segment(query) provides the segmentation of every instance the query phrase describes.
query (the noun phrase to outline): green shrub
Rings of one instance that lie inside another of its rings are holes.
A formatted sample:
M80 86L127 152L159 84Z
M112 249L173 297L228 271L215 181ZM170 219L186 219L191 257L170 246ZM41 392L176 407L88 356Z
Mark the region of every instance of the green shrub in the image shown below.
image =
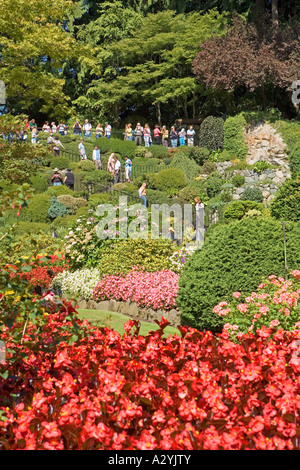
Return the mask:
M282 219L288 221L300 221L300 177L299 175L296 177L287 179L282 185L277 192L271 204L271 214L274 218L278 219Z
M222 178L217 172L212 172L204 182L204 186L207 192L207 195L211 198L215 197L216 195L220 193L224 184L224 180Z
M256 171L255 172L259 173L271 168L271 166L268 162L264 161L259 161L252 165L252 170Z
M244 140L244 134L243 132L246 125L246 121L242 114L227 118L224 124L224 150L226 150L232 159L239 159L244 160L246 156L247 152L247 147Z
M77 217L82 217L80 216L87 217L88 217L90 213L90 208L85 206L81 206L81 207L77 209L76 214Z
M146 191L146 195L148 203L151 204L166 204L170 203L170 199L166 193L162 191L150 189L147 189Z
M189 203L193 203L195 197L199 197L200 193L200 190L197 188L189 186L187 186L185 187L179 191L178 195L181 201L184 202Z
M34 175L30 177L30 183L33 188L34 188L36 193L42 193L48 190L48 182L46 178L40 175Z
M82 161L78 162L77 167L79 170L86 171L92 171L96 170L95 164L90 160L80 160Z
M228 301L231 297L233 292L238 291L245 295L250 294L260 283L265 278L272 274L284 277L285 273L283 232L281 223L271 218L247 218L225 225L221 224L213 229L201 250L197 250L184 267L179 280L179 289L177 303L182 315L183 322L201 330L206 329L219 332L224 321L211 311L220 301ZM286 226L287 259L289 270L298 269L300 264L300 224L290 223Z
M76 212L80 207L87 206L88 204L87 200L83 198L76 198L69 195L61 195L57 197L57 201L65 206L70 214L75 214Z
M28 206L22 209L20 216L21 221L31 222L48 223L48 210L50 206L51 202L51 197L49 193L38 194L32 197L28 202Z
M188 152L189 157L195 161L199 166L204 164L203 163L208 159L210 155L210 151L205 147L200 147L194 146L189 148L189 154Z
M242 174L237 173L230 180L234 187L238 188L244 185L245 183L245 176L241 175Z
M134 158L137 146L136 146L135 142L131 141L126 141L118 139L111 138L110 141L110 150L113 152L117 153L122 157L128 156L130 159ZM100 147L100 152L101 150L101 145Z
M59 229L60 228L71 229L72 227L75 223L77 219L77 216L75 215L66 215L62 216L59 216L54 219L51 224L51 228L55 230Z
M48 187L47 193L51 196L68 195L74 196L74 191L62 184L62 185Z
M109 195L106 193L99 193L97 194L93 194L89 197L88 204L89 208L95 210L98 205L107 203L109 199Z
M224 123L223 119L218 117L209 116L205 118L200 127L200 147L205 147L211 151L217 150L223 148L224 142Z
M29 222L31 223L25 222L20 222L16 225L15 232L16 236L18 236L28 234L33 234L41 232L48 232L49 234L50 229L49 225L47 223Z
M62 204L58 201L56 196L52 196L51 200L51 204L48 210L48 215L50 219L54 219L59 216L62 216L69 213L68 209Z
M185 173L181 170L175 167L171 168L169 168L162 170L155 176L156 186L158 190L165 191L171 190L178 191L183 188L186 184L186 180Z
M120 272L127 273L131 270L133 266L139 265L144 266L148 272L153 272L159 270L171 268L171 262L169 258L174 250L174 248L170 241L165 239L160 239L154 240L150 239L142 239L112 240L110 244L106 245L105 249L101 253L98 268L102 274L116 274Z
M205 174L209 174L215 171L216 170L216 166L214 162L208 161L206 161L200 169L200 173Z
M191 158L184 152L180 151L173 157L172 161L169 165L167 170L171 169L172 168L181 170L184 174L187 181L193 179L198 176L200 172L200 168L195 161Z
M244 200L254 201L259 203L263 202L263 196L262 191L258 188L253 188L247 187L240 197L240 199L246 201Z
M60 171L69 167L69 158L67 157L61 156L57 156L59 157L55 157L51 158L50 164L51 168L58 168Z
M264 210L263 205L258 203L254 201L249 201L251 200L246 201L236 200L238 201L233 201L225 208L224 213L224 219L229 221L242 219L248 212L254 210L258 211L259 215L262 216Z
M153 158L163 159L168 157L168 149L162 145L152 145L147 149L151 154Z

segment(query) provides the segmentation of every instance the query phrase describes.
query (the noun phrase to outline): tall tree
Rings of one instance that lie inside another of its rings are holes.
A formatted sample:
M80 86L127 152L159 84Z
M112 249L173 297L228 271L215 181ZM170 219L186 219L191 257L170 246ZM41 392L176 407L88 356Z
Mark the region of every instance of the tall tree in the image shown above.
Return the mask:
M65 59L75 53L75 41L67 32L63 25L73 8L73 0L36 0L29 4L24 0L0 0L0 79L4 81L6 86L7 101L6 105L8 109L16 112L29 111L34 103L40 111L59 118L68 114L70 105L68 98L63 91L64 79L60 78L59 74L61 66Z
M130 33L130 37L104 45L98 56L98 60L103 68L103 75L91 83L86 95L79 98L76 104L93 110L95 114L112 118L117 122L122 109L135 110L155 107L158 123L162 118L164 105L168 103L179 110L180 115L188 115L188 108L192 106L199 88L195 79L192 74L192 64L195 54L199 50L200 44L214 33L221 34L226 23L225 16L212 11L204 15L197 13L184 14L176 15L174 11L167 10L154 14L149 14L140 20L139 25Z
M205 83L206 87L225 91L231 93L240 88L251 91L260 90L261 96L261 103L265 108L267 100L266 90L268 86L272 89L278 87L286 90L290 88L292 81L296 78L295 71L292 67L292 54L300 39L298 27L279 27L274 25L265 30L263 35L256 25L243 23L241 19L236 19L232 28L229 28L227 35L223 37L217 37L207 41L202 45L201 50L196 56L194 62L194 71L199 81Z

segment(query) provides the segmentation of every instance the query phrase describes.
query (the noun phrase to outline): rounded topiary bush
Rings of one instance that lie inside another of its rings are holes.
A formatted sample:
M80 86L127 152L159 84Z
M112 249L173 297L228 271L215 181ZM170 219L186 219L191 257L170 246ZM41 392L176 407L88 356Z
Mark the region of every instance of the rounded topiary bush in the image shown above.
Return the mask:
M209 116L204 119L201 125L200 130L200 147L206 147L208 150L213 151L223 148L224 142L224 122L222 118L213 116Z
M48 210L51 204L51 197L49 193L42 193L44 194L39 194L32 197L28 202L28 206L22 209L20 216L20 221L33 222L37 222L46 223L49 221L48 214Z
M60 171L69 167L69 159L68 157L60 156L56 156L52 158L51 159L50 164L51 168L58 168Z
M155 180L157 189L162 191L166 190L179 190L183 188L186 184L185 173L181 170L177 168L167 168L162 170L155 176Z
M190 180L198 176L200 172L200 168L197 163L184 152L182 150L174 156L170 164L169 163L169 168L174 168L181 170L184 174L187 180Z
M241 195L240 199L244 201L247 200L256 202L261 203L263 202L263 196L262 191L258 188L253 188L247 187Z
M77 167L79 170L86 171L91 171L96 170L95 164L90 160L80 160L82 161L78 162Z
M201 250L197 250L186 264L180 277L177 303L182 315L182 321L201 330L206 329L219 332L223 323L221 318L211 312L213 307L223 300L228 301L231 297L233 292L238 291L245 295L249 294L256 289L263 279L272 274L279 276L285 276L283 229L280 222L270 218L247 218L215 227ZM300 224L290 222L286 227L287 262L289 270L300 268Z
M242 219L249 211L254 211L252 210L258 211L258 213L262 216L264 210L263 205L254 201L245 200L247 201L245 201L238 200L230 202L224 211L224 219L229 221Z
M296 178L288 179L285 182L279 189L275 196L275 197L271 204L271 215L277 219L282 219L288 221L300 221L300 178L298 175Z

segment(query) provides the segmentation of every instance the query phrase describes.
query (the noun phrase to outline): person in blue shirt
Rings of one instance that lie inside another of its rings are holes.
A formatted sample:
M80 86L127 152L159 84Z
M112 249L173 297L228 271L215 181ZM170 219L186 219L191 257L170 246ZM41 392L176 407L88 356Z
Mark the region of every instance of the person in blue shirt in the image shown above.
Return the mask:
M87 159L84 143L84 139L81 139L81 141L78 147L79 151L80 157L81 160L85 160Z
M127 182L131 182L132 165L132 161L126 156L125 157L125 178Z
M102 169L101 159L100 150L98 146L96 145L94 148L92 158L94 162L97 169Z

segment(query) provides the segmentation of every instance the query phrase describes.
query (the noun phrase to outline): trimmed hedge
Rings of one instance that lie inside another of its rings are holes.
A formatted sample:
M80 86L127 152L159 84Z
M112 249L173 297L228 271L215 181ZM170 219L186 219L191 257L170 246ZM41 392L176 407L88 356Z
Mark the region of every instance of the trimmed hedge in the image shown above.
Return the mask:
M224 150L226 150L231 158L229 159L239 159L244 160L247 154L247 145L245 144L243 131L247 123L245 119L242 114L240 114L235 116L227 118L224 124Z
M299 174L296 178L288 179L282 185L277 192L274 199L271 204L271 214L274 218L278 219L282 219L286 221L300 221L300 177Z
M224 144L224 122L222 118L213 116L209 116L205 118L200 127L200 147L206 147L208 150L213 151L223 148Z
M245 295L249 294L256 289L262 280L272 274L284 277L285 273L283 231L281 223L271 218L247 218L215 227L201 250L197 250L184 267L179 280L179 289L177 303L182 315L183 322L201 330L206 329L219 332L224 321L212 312L213 307L221 301L228 301L231 297L233 292L238 291ZM300 268L300 224L288 223L286 229L287 262L289 270Z

